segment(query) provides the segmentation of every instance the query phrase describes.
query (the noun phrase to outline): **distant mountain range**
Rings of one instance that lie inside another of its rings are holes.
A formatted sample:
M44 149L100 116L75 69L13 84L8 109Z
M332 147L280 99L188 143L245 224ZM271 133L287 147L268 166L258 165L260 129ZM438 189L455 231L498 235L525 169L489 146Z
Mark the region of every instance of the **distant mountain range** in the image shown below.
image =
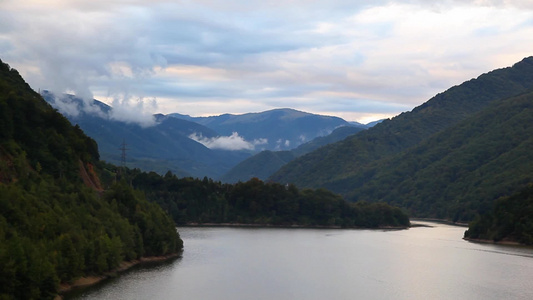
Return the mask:
M122 153L120 149L125 143L126 165L149 171L155 171L162 174L170 170L179 176L208 177L218 179L240 162L258 152L267 149L292 149L310 140L330 133L340 126L355 126L339 118L311 114L289 109L279 109L258 113L239 115L226 115L195 118L178 114L154 115L153 126L115 120L111 117L113 108L97 100L87 103L71 95L64 95L59 99L45 90L41 95L55 107L60 109L69 106L65 114L73 124L78 124L85 133L97 141L102 159L118 165L122 164ZM358 130L364 129L365 125L356 123Z
M408 209L413 216L445 218L462 221L472 220L475 215L488 210L494 199L524 188L533 178L533 76L533 57L529 57L511 67L492 71L439 94L410 112L404 113L390 120L386 120L369 129L294 159L271 176L269 180L282 183L293 183L301 187L326 188L342 194L352 201L385 201Z
M319 115L303 112L287 108L283 109L276 109L258 113L249 113L240 115L224 114L219 116L203 117L192 117L175 113L168 115L181 119L194 122L203 125L216 131L222 136L230 136L234 133L238 133L243 138L247 141L253 142L257 145L256 150L290 150L295 148L302 144L310 141L317 137L325 136L329 134L338 127L345 126L350 126L364 128L368 126L355 122L349 122L337 117Z

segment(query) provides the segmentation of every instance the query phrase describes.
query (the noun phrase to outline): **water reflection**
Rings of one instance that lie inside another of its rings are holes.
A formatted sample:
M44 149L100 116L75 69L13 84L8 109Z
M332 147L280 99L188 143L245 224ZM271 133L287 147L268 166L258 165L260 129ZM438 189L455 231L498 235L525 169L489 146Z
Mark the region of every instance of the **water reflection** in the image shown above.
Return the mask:
M461 239L465 228L433 223L434 227L419 227L398 231L370 230L349 230L246 228L180 228L180 233L185 242L185 250L181 259L152 268L142 268L128 273L103 285L76 295L75 299L421 299L533 299L533 287L530 282L533 275L533 249L525 247L514 247L471 243Z

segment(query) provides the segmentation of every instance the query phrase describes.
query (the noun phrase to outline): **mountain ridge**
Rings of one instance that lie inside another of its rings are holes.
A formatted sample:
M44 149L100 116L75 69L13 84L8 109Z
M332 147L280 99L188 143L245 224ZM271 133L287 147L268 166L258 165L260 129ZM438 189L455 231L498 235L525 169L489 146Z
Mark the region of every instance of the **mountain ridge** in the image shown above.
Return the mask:
M228 136L236 132L242 137L249 141L261 139L267 142L261 145L260 150L290 150L317 137L328 135L335 129L341 126L348 126L350 123L338 117L314 114L288 108L279 108L256 113L248 113L239 115L231 114L223 114L218 116L200 117L193 117L175 113L168 115L196 122L215 130L222 135ZM365 125L358 124L362 127Z
M299 136L296 140L284 140L280 135L273 138L270 134L269 139L278 139L269 148L286 147L291 149L303 141L301 127L309 122L314 124L306 132L313 132L313 136L328 132L347 122L339 118L312 114L289 109L278 109L264 112L241 115L226 114L214 117L198 118L176 114L155 114L151 123L138 124L131 121L117 120L114 116L112 107L94 99L88 103L71 95L65 95L60 98L46 91L42 91L43 97L56 108L65 110L65 114L73 124L77 124L90 136L97 140L102 158L107 161L116 164L122 164L122 154L119 150L123 141L126 145L126 165L164 174L169 170L180 176L185 176L219 178L240 162L267 147L268 139L262 137L262 133L256 133L257 128L269 129L275 127L281 133L291 132L292 138ZM218 126L227 123L246 127L248 139L238 133L243 127L225 129L224 133L220 133ZM292 120L305 123L300 126ZM210 128L200 123L211 124ZM249 124L260 124L255 128Z
M533 86L533 57L528 57L510 67L495 70L481 75L476 79L472 79L438 94L423 104L408 112L403 113L391 119L387 119L371 128L342 141L322 148L302 156L283 167L268 179L278 182L290 182L302 187L324 187L326 182L333 182L356 172L364 165L392 154L398 153L418 143L424 139L454 124L487 106L491 101L522 93ZM345 193L346 188L335 187L334 191Z
M325 188L341 194L351 201L381 201L401 207L409 211L411 216L439 218L465 222L473 220L477 214L485 213L495 199L521 188L532 181L533 158L527 149L533 147L532 133L533 81L533 57L528 57L510 67L491 71L437 95L417 108L358 133L340 142L326 146L295 159L281 169L269 179L281 183L294 183L300 187Z

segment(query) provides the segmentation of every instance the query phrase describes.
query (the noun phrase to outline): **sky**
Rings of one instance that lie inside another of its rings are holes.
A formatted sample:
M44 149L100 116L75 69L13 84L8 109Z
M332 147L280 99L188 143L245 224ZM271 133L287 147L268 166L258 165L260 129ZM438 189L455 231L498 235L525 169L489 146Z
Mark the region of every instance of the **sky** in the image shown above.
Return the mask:
M156 0L109 0L105 1L57 0L0 0L0 59L19 71L34 90L46 89L58 94L71 93L85 99L95 98L113 106L117 118L136 120L150 119L153 113L177 113L200 116L257 112L278 108L292 108L307 112L341 117L348 121L368 122L393 116L410 110L449 88L494 69L507 67L533 54L533 1L491 0L422 0L388 1L336 0L321 1L301 0L219 0L174 1Z

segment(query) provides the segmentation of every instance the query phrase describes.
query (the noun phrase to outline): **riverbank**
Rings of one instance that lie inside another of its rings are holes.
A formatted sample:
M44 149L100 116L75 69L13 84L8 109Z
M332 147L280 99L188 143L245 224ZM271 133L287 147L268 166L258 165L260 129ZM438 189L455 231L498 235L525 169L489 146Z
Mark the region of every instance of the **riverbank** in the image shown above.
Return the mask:
M307 229L375 229L400 230L407 229L411 226L381 226L373 228L365 227L352 227L332 226L310 225L299 225L295 224L291 225L262 224L246 223L194 223L190 223L186 223L178 226L189 227L233 227L256 228L284 228Z
M505 240L495 241L493 240L483 239L467 238L463 237L463 241L464 240L471 242L489 244L501 245L514 246L525 246L532 247L529 245L523 244L516 241L510 240L509 239Z
M425 222L430 222L443 224L456 226L463 227L468 227L469 225L468 223L456 222L446 219L428 218L412 218L409 220L416 222L416 221Z
M97 276L88 276L77 279L72 282L68 283L61 283L58 290L58 294L53 300L62 300L64 295L77 289L86 287L94 285L110 278L116 277L120 273L124 272L133 267L141 264L155 262L161 262L180 257L182 253L177 253L161 256L142 257L142 258L135 260L122 262L119 267L113 270L108 271L101 275Z

